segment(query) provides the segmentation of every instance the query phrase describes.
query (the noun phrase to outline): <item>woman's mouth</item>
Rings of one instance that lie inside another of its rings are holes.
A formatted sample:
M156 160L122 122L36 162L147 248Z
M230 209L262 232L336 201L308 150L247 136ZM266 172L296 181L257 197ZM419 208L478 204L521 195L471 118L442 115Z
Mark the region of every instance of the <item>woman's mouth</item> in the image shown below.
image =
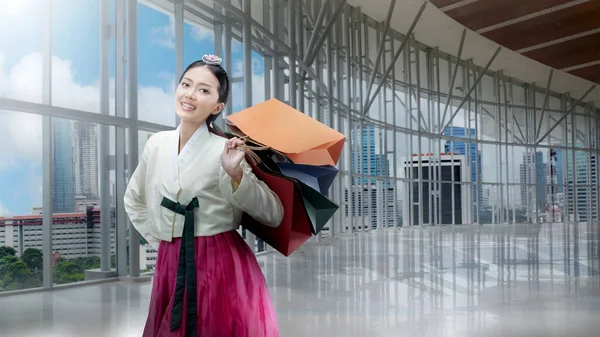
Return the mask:
M185 110L191 111L195 110L196 107L190 104L183 102L182 101L181 105L184 109Z

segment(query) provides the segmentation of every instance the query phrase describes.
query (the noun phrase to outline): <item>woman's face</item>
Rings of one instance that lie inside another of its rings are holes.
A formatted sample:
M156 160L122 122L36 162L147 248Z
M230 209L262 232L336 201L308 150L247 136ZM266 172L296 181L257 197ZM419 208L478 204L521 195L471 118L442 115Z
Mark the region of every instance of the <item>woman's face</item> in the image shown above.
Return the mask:
M175 109L182 122L190 122L198 125L204 122L210 114L217 114L223 109L224 104L219 102L219 83L217 79L206 66L201 66L190 69L186 72L178 86L175 95Z

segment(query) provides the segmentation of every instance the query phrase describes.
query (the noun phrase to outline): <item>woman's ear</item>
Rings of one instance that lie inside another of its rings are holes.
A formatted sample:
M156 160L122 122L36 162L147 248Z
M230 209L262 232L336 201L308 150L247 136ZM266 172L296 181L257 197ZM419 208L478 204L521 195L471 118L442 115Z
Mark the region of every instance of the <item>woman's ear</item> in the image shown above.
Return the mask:
M223 103L218 103L216 107L215 108L215 109L212 114L215 115L219 114L220 113L221 113L225 106L225 104Z

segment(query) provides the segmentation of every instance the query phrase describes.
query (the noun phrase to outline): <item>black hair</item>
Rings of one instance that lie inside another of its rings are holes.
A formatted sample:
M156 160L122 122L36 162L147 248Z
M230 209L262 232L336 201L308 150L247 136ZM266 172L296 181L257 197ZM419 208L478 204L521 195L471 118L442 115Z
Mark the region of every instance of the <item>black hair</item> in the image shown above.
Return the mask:
M189 70L194 68L203 66L208 68L211 72L217 79L219 83L218 94L219 92L219 103L227 104L229 98L231 86L230 82L230 78L225 70L221 65L209 64L201 60L197 60L188 65L187 67L181 75L178 83L182 83L181 82L184 76ZM222 113L222 109L218 114L212 114L208 116L206 122L209 127L214 120Z

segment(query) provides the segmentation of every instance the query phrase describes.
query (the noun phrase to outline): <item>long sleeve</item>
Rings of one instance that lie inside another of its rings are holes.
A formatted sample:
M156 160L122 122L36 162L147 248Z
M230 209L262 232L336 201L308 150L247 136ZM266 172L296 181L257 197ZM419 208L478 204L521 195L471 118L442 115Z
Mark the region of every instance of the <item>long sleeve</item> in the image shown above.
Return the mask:
M283 219L284 213L283 206L278 196L262 181L258 179L252 171L251 167L244 159L240 165L243 171L243 176L241 182L236 187L232 182L231 178L222 167L220 170L220 177L219 186L222 194L227 202L235 207L251 216L256 220L268 226L274 227L278 227Z
M148 213L147 212L146 193L145 189L148 154L148 141L145 147L137 167L131 177L126 189L124 196L124 206L131 222L136 229L150 244L156 248L158 247L159 240L153 236L149 234L147 222Z

